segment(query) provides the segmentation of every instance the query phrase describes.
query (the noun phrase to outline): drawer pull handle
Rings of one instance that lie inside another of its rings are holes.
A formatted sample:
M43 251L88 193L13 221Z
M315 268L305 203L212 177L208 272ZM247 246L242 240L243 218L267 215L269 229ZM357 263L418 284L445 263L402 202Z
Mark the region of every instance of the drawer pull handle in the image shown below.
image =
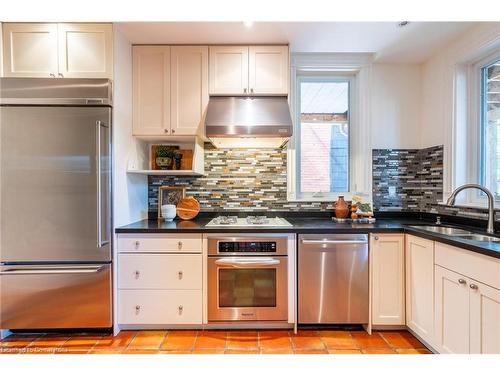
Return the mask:
M183 245L182 241L179 241L178 244L178 248L181 249Z
M470 284L470 288L474 290L477 290L478 288L479 287L475 284Z
M178 277L180 281L183 277L183 271L179 271L178 273Z
M183 307L181 304L178 308L179 312L179 315L182 315L183 311Z
M135 277L135 279L138 279L140 275L140 271L136 270L134 273Z
M459 278L458 283L463 285L467 283L466 282L464 279L460 279Z
M136 305L135 308L135 312L137 316L140 312L141 307L140 305Z
M140 242L139 241L135 241L135 247L138 248L139 248L140 244Z

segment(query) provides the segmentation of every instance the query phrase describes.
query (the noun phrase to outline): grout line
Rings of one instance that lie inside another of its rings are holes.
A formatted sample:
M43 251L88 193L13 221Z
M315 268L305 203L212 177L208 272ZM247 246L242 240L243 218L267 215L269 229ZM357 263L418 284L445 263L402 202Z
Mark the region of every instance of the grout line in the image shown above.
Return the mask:
M157 350L161 350L161 348L169 336L170 332L171 331L167 330L166 329L165 334L157 349Z

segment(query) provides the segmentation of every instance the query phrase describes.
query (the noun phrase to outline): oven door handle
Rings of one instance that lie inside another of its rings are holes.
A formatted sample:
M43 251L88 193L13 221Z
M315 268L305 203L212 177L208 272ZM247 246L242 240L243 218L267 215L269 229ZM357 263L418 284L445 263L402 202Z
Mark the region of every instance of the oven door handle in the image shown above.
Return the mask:
M280 260L272 258L264 258L232 257L220 259L215 260L215 264L222 266L228 266L236 268L261 267L264 267L276 265L280 264Z

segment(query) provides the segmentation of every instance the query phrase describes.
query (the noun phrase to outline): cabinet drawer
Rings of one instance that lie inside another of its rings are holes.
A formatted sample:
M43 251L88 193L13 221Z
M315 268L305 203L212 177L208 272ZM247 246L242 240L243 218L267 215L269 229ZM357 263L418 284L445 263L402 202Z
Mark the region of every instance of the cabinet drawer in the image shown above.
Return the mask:
M124 289L202 289L202 255L174 254L165 255L163 254L120 254L118 266L118 287Z
M120 324L202 324L202 290L119 290L119 296L118 319Z
M495 288L500 289L500 260L480 254L475 253L452 246L436 242L435 245L435 263L443 267L486 284Z
M147 235L142 236L136 235L120 235L118 238L118 248L120 252L172 252L181 253L185 252L192 253L201 253L202 249L202 234L188 234L176 235L163 234L161 235Z

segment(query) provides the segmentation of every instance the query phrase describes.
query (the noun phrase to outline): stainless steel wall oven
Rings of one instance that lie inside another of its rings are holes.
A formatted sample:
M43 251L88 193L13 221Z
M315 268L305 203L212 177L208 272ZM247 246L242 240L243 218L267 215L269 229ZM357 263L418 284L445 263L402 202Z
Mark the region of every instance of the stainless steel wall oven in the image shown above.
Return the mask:
M288 274L288 249L287 236L263 237L254 234L248 235L237 235L227 234L208 236L208 319L209 323L233 321L287 321L288 315Z

